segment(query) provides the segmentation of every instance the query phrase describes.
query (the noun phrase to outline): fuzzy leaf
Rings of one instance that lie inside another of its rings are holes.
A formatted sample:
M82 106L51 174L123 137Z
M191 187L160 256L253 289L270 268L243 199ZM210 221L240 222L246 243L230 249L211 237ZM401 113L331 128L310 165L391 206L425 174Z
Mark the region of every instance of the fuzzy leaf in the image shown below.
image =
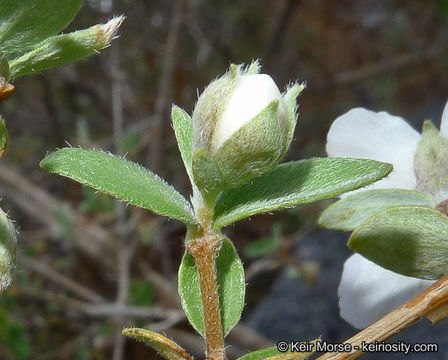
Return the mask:
M195 220L191 207L185 198L163 180L143 167L135 163L104 152L74 148L64 148L49 155L41 161L40 166L49 171L69 178L126 202L181 221L187 223L194 224Z
M244 306L245 285L244 270L240 259L231 241L225 238L216 261L218 287L221 309L221 317L224 336L226 336L239 320ZM189 254L185 252L179 270L179 292L183 308L188 318L195 329L204 337L205 335L203 312L198 275L193 257Z
M3 155L7 148L8 144L8 134L6 126L4 121L0 115L0 157L1 159Z
M4 78L7 81L9 81L10 77L9 63L5 55L0 51L0 77Z
M127 328L122 331L123 335L144 343L148 346L152 348L157 351L157 353L167 360L193 360L192 356L187 353L186 351L173 341L162 335L158 333L149 330L138 328Z
M96 25L86 29L70 33L53 36L39 44L30 51L18 58L10 61L10 69L11 75L17 78L26 74L33 73L49 69L68 64L98 53L98 51L108 46L112 40L118 28L124 19L124 17L117 17L104 24Z
M179 149L187 172L191 182L193 184L192 163L193 156L192 151L192 120L190 116L184 110L177 106L173 104L171 115L173 126L175 133Z
M14 228L11 222L0 207L0 292L7 288L10 284L12 280L12 274L16 265L17 240Z
M430 280L439 278L448 273L448 217L437 211L428 207L410 206L392 208L370 218L351 234L348 245L351 249L361 254L365 257L385 268L404 275Z
M249 353L237 359L238 360L268 360L266 359L275 360L305 360L314 353L316 348L316 343L321 340L315 340L302 343L307 345L307 349L311 348L311 351L303 351L305 352L298 351L290 352L292 351L280 352L276 346L271 347Z
M392 171L392 165L371 160L339 158L314 158L300 161L285 163L280 165L247 183L237 188L224 191L218 199L215 211L215 228L220 228L241 219L257 214L294 206L337 196L345 192L359 188L381 179Z
M4 52L9 60L13 59L21 55L34 45L41 42L47 38L60 32L68 25L77 13L82 5L83 0L66 0L62 1L58 0L2 0L0 3L0 51Z
M326 228L347 231L351 231L357 228L365 221L372 216L392 207L409 205L424 206L435 208L436 204L432 197L424 193L412 190L392 189L376 189L357 193L342 199L328 207L322 214L319 220L319 225Z

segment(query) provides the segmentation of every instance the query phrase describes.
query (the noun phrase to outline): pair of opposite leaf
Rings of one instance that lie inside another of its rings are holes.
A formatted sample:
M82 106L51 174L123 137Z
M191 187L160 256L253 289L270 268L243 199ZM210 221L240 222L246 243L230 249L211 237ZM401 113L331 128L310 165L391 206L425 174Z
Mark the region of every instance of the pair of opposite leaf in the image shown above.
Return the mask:
M199 99L192 118L178 106L173 106L171 117L180 152L193 188L192 205L170 185L153 173L134 163L107 153L76 148L64 148L49 155L41 162L41 166L49 171L72 179L129 203L178 220L192 226L202 226L198 209L206 203L213 213L212 226L217 232L223 227L250 216L336 196L369 184L386 176L393 168L388 164L368 160L317 158L276 165L284 156L292 139L296 121L296 99L303 87L297 84L292 85L282 96L272 79L266 75L259 74L259 67L257 61L245 69L241 66L232 65L229 72L209 85ZM218 285L223 332L226 336L240 318L244 303L245 284L243 267L233 245L229 239L225 239L216 260ZM187 252L183 258L179 273L179 292L186 315L196 330L204 337L203 312L198 277L193 258ZM149 335L149 344L155 340ZM138 330L130 329L127 334Z

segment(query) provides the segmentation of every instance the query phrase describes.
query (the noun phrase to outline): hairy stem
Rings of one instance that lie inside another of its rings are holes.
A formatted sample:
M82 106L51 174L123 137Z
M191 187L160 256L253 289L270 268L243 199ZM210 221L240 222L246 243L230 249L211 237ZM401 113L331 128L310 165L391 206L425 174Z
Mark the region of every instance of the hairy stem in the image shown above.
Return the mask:
M344 342L352 345L352 351L348 353L327 353L316 360L348 360L355 359L363 355L362 346L363 343L371 343L380 342L387 339L415 323L422 318L427 317L434 325L448 316L448 275L438 281L430 287L406 303L390 313L386 315L375 323Z
M224 359L224 340L221 319L220 307L218 290L216 264L216 257L222 243L220 237L210 231L205 231L202 236L191 241L187 245L187 250L194 258L198 273L201 292L204 317L206 350L206 355L208 360L220 360Z

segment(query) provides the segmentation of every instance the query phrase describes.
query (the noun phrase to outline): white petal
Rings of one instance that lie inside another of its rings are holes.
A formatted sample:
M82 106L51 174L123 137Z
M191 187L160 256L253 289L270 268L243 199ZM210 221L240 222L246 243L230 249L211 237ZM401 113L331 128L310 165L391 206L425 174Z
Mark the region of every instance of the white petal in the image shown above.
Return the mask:
M392 163L395 170L386 178L374 184L374 188L391 188L414 189L416 185L413 167L414 155L421 135L415 130L402 118L383 112L378 113L361 108L355 108L335 120L328 133L326 150L329 156L336 157L342 157L365 158Z
M245 124L252 119L267 107L273 100L279 100L279 107L278 111L286 114L286 108L280 92L277 86L271 77L265 74L257 74L253 75L243 75L238 81L233 90L227 105L216 126L213 137L213 142L212 146L215 151L228 139Z
M383 268L366 259L358 254L354 254L345 262L341 282L338 289L340 313L343 318L355 327L359 328L363 328L368 326L383 316L404 303L431 285L433 281L424 280L403 276Z
M440 132L442 136L447 137L448 137L448 101L443 111L440 127Z

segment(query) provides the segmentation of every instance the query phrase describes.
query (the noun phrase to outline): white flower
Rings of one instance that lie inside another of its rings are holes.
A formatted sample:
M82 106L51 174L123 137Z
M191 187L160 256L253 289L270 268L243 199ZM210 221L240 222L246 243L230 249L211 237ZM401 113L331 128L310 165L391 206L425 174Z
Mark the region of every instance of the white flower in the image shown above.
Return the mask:
M394 170L388 177L374 184L370 188L390 188L415 190L421 187L416 176L419 172L419 163L415 163L417 148L421 151L419 145L422 135L415 130L403 119L384 112L377 113L361 108L356 108L334 120L328 134L326 150L329 156L338 157L367 158L392 163ZM355 253L346 261L338 291L340 312L342 317L354 326L360 328L366 327L411 298L434 282L404 276L385 269ZM444 138L448 138L448 102L443 112L440 133ZM439 190L440 185L432 194L438 203L446 199L446 186L443 192Z
M240 65L232 65L227 73L209 84L199 98L193 113L193 171L198 186L204 185L202 191L213 193L218 192L224 188L235 187L272 168L284 157L292 139L296 123L296 98L303 89L304 85L292 84L285 93L281 94L273 79L269 75L259 74L260 68L258 63L254 62L247 69ZM195 166L213 172L213 179L209 180L204 172L199 170L195 172ZM210 189L210 183L216 184L216 188Z

